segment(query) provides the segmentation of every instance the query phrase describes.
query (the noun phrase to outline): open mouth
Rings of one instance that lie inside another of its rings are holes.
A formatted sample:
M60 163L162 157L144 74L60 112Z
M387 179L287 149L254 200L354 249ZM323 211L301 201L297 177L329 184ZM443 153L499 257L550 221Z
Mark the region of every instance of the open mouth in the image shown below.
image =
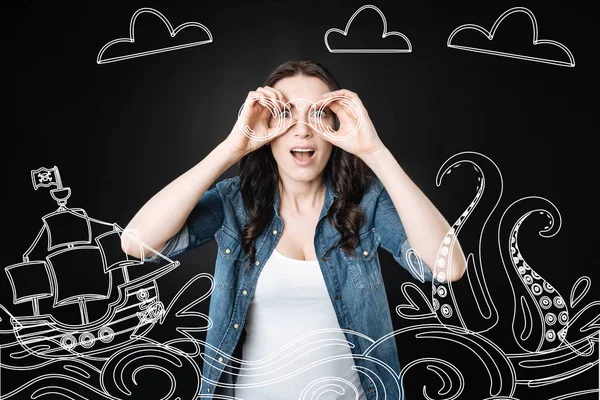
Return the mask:
M315 152L315 150L311 149L292 149L290 152L294 157L295 158L300 161L306 161L310 159L314 156Z

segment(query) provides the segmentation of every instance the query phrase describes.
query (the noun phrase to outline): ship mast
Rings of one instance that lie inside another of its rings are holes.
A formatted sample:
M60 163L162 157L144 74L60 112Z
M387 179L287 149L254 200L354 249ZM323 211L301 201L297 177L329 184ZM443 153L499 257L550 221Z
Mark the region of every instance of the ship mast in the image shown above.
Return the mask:
M79 307L82 325L89 324L89 319L86 302L88 300L98 300L106 298L109 294L75 294L65 297L64 290L59 290L59 275L66 272L60 270L65 268L63 262L72 262L92 265L97 256L100 269L102 268L100 260L100 251L98 247L91 245L91 230L87 213L82 209L70 209L66 206L71 193L70 187L64 187L58 169L55 165L53 168L41 168L31 171L31 178L35 190L41 187L56 186L50 190L51 197L57 202L58 209L44 217L45 225L36 239L24 255L24 260L28 261L30 253L36 246L45 228L48 235L49 243L48 250L54 250L53 254L47 255L44 263L47 268L54 283L53 291L55 299L54 306L58 306L77 303ZM56 240L50 232L48 218L65 218L60 215L75 217L83 220L85 224L80 224L77 231L70 232L71 238L60 240ZM38 298L33 298L34 314L39 312ZM109 286L109 292L112 285L112 276L108 272ZM76 258L78 253L81 259Z
M122 235L129 235L138 243L142 255L144 246L136 230L125 230L116 223L112 224L89 217L84 209L66 207L71 194L70 187L64 187L57 166L50 168L39 168L30 172L34 189L55 186L50 191L51 196L57 203L58 209L42 217L44 224L31 245L23 255L23 262L5 268L13 290L13 300L15 304L31 301L34 316L40 316L39 299L54 297L54 308L78 303L82 325L87 325L90 321L87 308L87 301L109 300L113 282L112 271L120 269L125 284L132 284L127 268L144 264L144 259L130 256L122 250ZM88 283L107 283L107 290L95 290L91 292L82 292ZM38 251L40 242L46 237L47 241L44 258L32 257L33 252ZM111 229L95 236L92 230L91 221ZM168 260L173 267L179 264ZM72 276L80 278L73 281Z
M33 316L40 316L39 300L54 296L54 288L50 283L52 278L52 272L45 261L38 260L30 261L29 256L42 237L45 231L45 227L42 227L30 247L23 255L23 262L6 267L5 270L12 288L13 296L13 300L15 304L31 301ZM65 209L67 200L70 196L70 188L63 188L58 168L55 165L52 169L42 168L31 171L32 184L36 190L40 187L56 186L56 189L51 190L51 195L57 202L59 209ZM33 278L38 285L34 290L24 288L25 281Z

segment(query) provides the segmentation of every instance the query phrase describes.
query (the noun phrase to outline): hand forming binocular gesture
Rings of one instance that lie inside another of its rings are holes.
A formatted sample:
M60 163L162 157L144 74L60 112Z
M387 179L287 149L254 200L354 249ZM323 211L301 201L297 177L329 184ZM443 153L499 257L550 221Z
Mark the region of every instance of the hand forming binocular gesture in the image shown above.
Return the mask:
M285 133L296 124L306 124L323 139L359 157L375 151L381 142L364 106L357 94L345 89L337 90L323 94L322 99L315 102L303 98L287 100L280 90L267 86L249 92L245 102L239 110L237 122L228 138L236 150L246 154L255 150ZM335 121L331 113L336 115L340 125L335 130Z

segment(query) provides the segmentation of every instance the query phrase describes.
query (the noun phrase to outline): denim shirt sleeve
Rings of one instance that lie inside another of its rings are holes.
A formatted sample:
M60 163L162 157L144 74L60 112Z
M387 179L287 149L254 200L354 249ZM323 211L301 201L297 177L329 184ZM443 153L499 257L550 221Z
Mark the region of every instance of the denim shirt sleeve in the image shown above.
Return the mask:
M206 191L192 210L179 232L169 239L164 247L159 253L168 258L174 257L189 250L193 249L213 239L216 232L223 225L224 213L222 199L217 187ZM151 257L144 258L145 261L153 262L162 259L161 255L157 254Z
M434 279L431 271L427 265L421 260L423 268L423 276L421 276L419 265L416 255L412 254L411 258L412 262L410 264L407 257L411 255L408 252L411 247L401 220L389 195L386 189L383 188L378 198L375 210L374 222L376 230L381 238L381 247L392 254L393 258L417 280L421 282L430 282ZM443 284L447 282L439 282L436 277L434 282Z

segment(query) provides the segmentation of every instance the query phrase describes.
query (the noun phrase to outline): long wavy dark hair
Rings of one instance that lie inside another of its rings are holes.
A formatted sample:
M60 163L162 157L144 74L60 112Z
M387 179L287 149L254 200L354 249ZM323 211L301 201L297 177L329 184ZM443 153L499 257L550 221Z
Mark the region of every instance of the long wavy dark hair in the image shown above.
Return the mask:
M366 218L359 205L364 191L372 177L372 173L361 159L333 145L332 153L325 168L325 174L330 174L337 196L328 211L327 218L332 225L342 236L330 249L340 246L345 252L351 252L358 244L358 233ZM279 176L278 167L269 146L263 146L240 159L239 172L242 198L247 213L248 219L243 229L242 242L243 249L250 261L246 273L254 263L256 254L255 240L271 221L274 213L273 209L275 193L279 186ZM265 80L262 86L272 86L283 78L301 75L320 78L333 91L342 88L326 67L313 60L286 61L274 69ZM339 128L339 119L335 117L335 129Z

